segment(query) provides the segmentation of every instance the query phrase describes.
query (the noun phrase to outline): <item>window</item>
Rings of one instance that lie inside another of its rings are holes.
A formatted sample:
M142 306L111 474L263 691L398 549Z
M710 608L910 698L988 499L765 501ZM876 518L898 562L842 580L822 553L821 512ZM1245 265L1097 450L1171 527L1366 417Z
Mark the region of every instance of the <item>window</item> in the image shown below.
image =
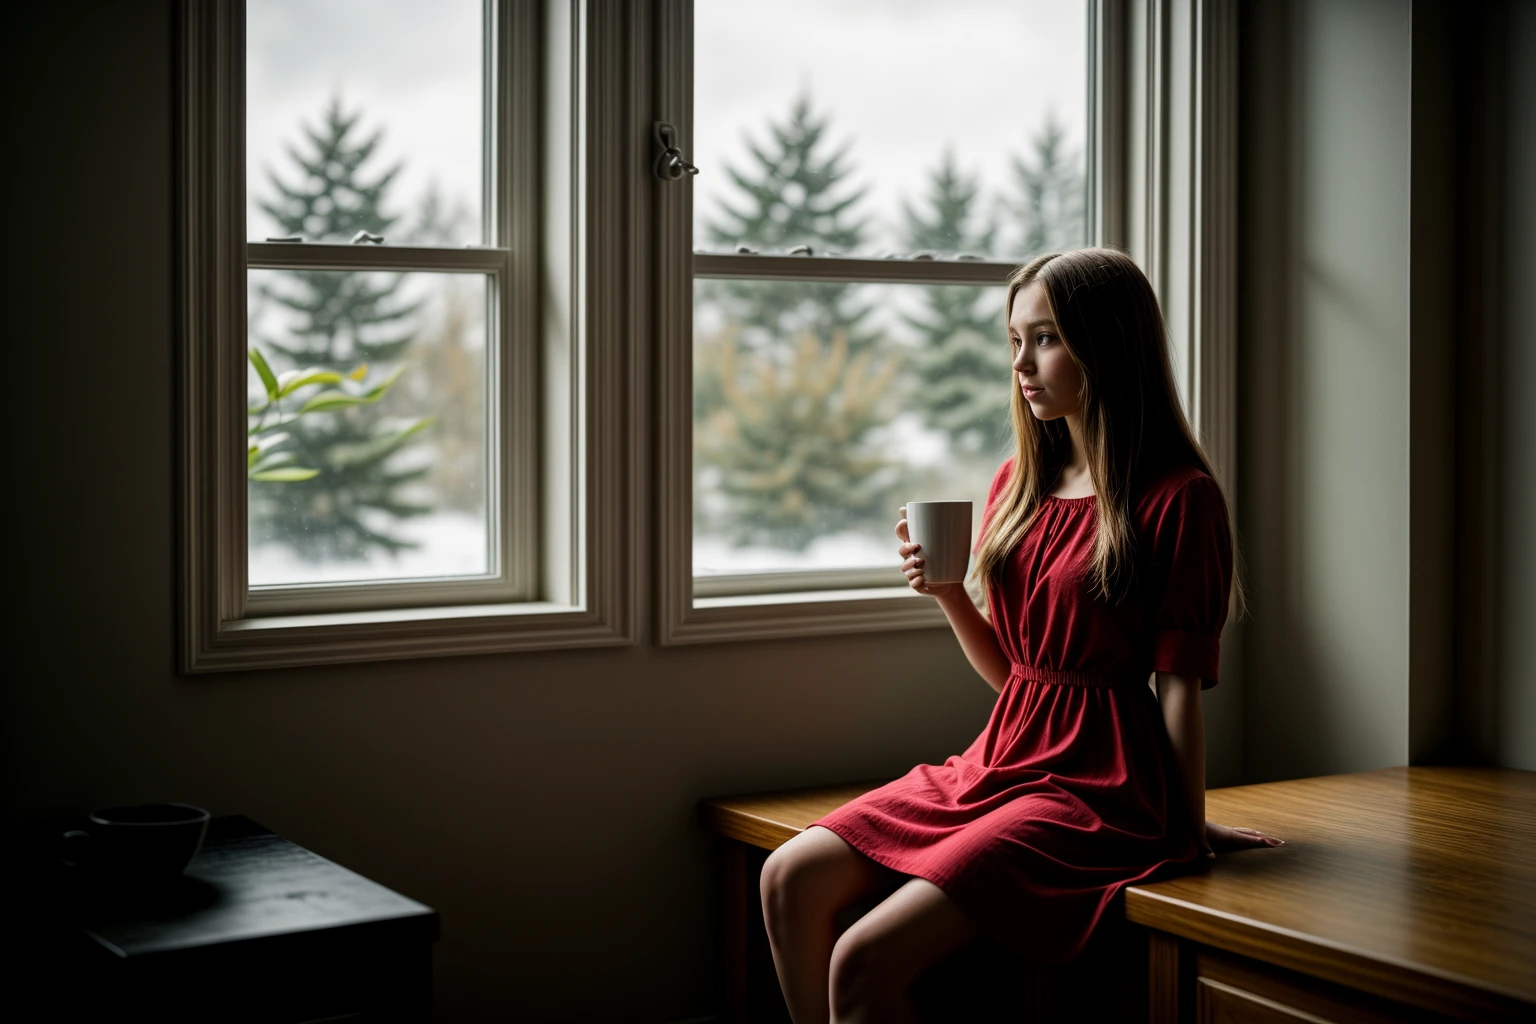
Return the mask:
M623 223L627 181L603 162L630 117L620 82L592 56L617 50L629 28L623 19L593 22L586 4L459 0L432 5L250 0L244 5L184 4L181 12L183 221L183 669L193 671L629 641L634 602L627 594L632 528L625 421L631 414L624 247L593 247L590 232Z
M908 498L973 498L977 526L990 476L1006 453L1010 384L1001 283L1015 266L1042 251L1083 245L1086 237L1087 21L1085 2L980 0L897 11L879 0L742 6L703 0L694 6L695 160L709 170L694 180L694 366L693 574L695 596L893 584L895 510Z
M490 594L513 601L530 594L531 534L515 527L533 520L533 493L512 469L535 458L522 439L537 436L528 419L533 331L508 289L515 253L510 184L529 169L496 166L496 136L504 131L494 105L497 54L487 48L496 11L479 0L451 0L431 7L342 2L318 6L290 0L248 0L246 7L246 155L248 470L248 610L438 603ZM487 459L495 441L504 458Z
M686 0L454 0L423 17L410 5L284 4L207 4L179 3L181 665L186 672L633 642L637 623L653 618L661 644L940 625L938 609L900 584L889 534L895 504L924 492L982 494L1000 439L987 436L989 395L946 406L937 367L988 359L1006 273L1039 247L1088 240L1123 246L1145 267L1165 306L1183 397L1214 458L1231 479L1234 11L1231 0L1088 0L1023 8L1028 27L1007 28L1020 4L949 3L938 21L920 4L892 25L885 5L767 7ZM1030 39L1060 65L1051 88L988 84L984 64L1027 65ZM703 174L658 181L659 124ZM798 459L797 485L775 491L774 479ZM969 219L950 208L975 185Z
M661 0L658 50L684 56L662 64L657 108L699 173L661 184L657 257L660 391L658 641L672 643L903 628L944 622L934 603L912 594L898 573L893 530L898 505L916 498L971 498L978 523L990 477L1012 444L1002 286L1013 269L1040 252L1092 243L1126 247L1148 272L1167 310L1177 369L1193 421L1215 451L1229 438L1229 325L1231 6L1206 0L959 1L934 7L806 0L749 9L715 0Z

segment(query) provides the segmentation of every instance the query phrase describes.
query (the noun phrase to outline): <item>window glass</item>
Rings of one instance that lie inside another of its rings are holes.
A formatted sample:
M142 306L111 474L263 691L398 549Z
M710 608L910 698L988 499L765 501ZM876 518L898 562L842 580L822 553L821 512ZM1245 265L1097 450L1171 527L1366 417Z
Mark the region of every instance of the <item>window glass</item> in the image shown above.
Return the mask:
M482 0L322 0L249 0L247 6L247 144L248 238L299 237L308 241L350 242L360 229L384 237L388 244L460 245L482 243L483 109Z
M809 245L813 255L969 254L1009 261L1084 243L1087 20L1085 0L777 0L773 3L698 0L695 7L695 205L694 245L701 251L733 252L740 246L769 254Z
M703 575L793 569L864 568L895 565L897 507L909 499L971 499L977 525L992 474L1010 449L1009 405L1012 382L1001 287L698 280L695 285L694 574Z
M485 331L488 280L484 275L300 270L250 270L248 383L249 579L251 586L473 575L489 572Z
M699 0L695 5L694 246L701 253L809 254L808 276L817 256L980 258L1007 264L1086 242L1087 12L1085 0L787 0L769 5ZM895 566L895 511L906 499L970 498L978 521L991 475L1009 450L1011 378L1001 287L701 278L694 282L694 574Z

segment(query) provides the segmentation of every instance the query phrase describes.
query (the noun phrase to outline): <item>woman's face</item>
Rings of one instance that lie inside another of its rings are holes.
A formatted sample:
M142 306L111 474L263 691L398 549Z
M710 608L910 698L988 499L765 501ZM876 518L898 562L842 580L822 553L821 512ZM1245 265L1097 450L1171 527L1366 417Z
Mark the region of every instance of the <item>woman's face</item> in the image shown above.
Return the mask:
M1022 393L1035 417L1040 420L1055 419L1078 411L1081 374L1063 343L1047 302L1043 285L1037 279L1016 293L1008 326L1013 355L1012 367Z

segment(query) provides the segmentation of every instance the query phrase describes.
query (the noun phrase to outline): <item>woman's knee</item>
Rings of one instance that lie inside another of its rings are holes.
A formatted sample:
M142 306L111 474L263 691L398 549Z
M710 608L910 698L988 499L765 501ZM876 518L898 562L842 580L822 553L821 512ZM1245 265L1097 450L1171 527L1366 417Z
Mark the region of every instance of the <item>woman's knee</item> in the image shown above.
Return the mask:
M812 827L771 852L764 864L760 878L760 893L765 919L770 931L810 915L830 917L845 905L855 900L875 882L877 876L870 866L861 863L862 855L829 830Z

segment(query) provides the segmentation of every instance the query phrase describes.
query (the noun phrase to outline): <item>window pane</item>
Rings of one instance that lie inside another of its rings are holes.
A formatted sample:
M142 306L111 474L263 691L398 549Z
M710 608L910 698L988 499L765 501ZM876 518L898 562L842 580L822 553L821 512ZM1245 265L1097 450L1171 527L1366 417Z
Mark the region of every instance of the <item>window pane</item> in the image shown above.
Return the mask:
M695 282L694 574L890 566L895 585L897 508L906 500L971 498L977 523L992 475L1009 450L1011 374L1001 287L699 280Z
M258 585L475 575L489 572L485 328L488 282L482 275L332 271L251 270L249 276L249 345L266 363L279 395L276 400L253 358L248 376L251 440L249 496L249 584Z
M695 163L695 248L730 253L740 245L768 254L810 244L813 254L976 254L1006 261L1084 244L1087 21L1085 0L837 0L777 0L773 3L698 0L695 7Z
M247 144L248 234L250 238L301 236L308 241L349 242L359 229L384 236L389 244L460 245L484 242L482 222L483 25L481 0L324 0L247 0Z

